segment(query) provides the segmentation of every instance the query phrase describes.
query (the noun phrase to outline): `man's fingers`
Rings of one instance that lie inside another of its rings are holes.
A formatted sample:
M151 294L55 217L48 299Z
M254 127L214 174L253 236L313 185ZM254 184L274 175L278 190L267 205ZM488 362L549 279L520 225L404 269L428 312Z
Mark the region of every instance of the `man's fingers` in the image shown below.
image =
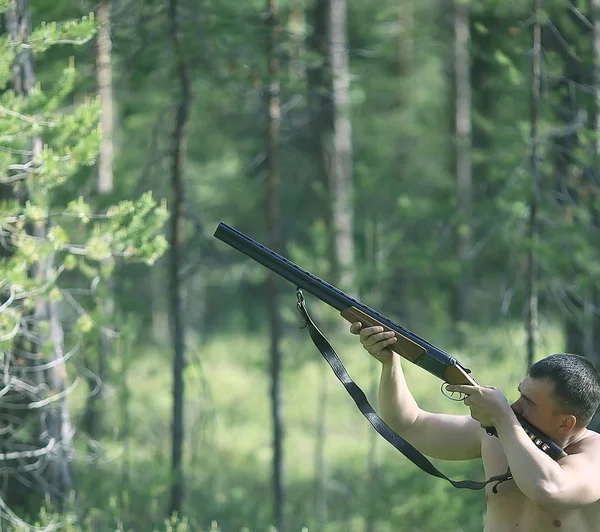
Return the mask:
M381 357L391 355L391 351L387 348L397 341L397 339L394 332L385 330L383 326L377 326L363 327L362 322L353 322L350 327L350 332L360 336L360 341L364 349L370 354L379 360L383 361Z
M374 326L368 327L362 329L360 333L362 342L369 340L374 340L376 336L384 332L384 328L380 326Z
M383 347L395 342L396 338L394 333L390 331L385 331L383 332L379 332L372 334L365 334L364 337L361 333L361 338L365 347L372 347L379 344ZM382 327L377 329L382 330Z
M360 322L355 322L351 324L350 328L350 332L354 334L359 334L362 328L362 323Z
M462 393L466 395L470 395L474 393L477 389L477 387L476 386L468 385L453 385L450 384L446 385L446 390L450 392L455 392Z

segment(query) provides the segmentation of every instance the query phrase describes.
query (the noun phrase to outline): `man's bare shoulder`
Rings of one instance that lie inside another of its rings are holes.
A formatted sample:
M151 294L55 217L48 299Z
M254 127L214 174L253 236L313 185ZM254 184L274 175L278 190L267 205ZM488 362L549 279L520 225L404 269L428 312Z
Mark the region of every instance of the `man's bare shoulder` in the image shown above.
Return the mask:
M600 433L597 432L590 429L587 429L580 439L566 447L565 452L569 455L586 454L591 454L595 456L600 456Z

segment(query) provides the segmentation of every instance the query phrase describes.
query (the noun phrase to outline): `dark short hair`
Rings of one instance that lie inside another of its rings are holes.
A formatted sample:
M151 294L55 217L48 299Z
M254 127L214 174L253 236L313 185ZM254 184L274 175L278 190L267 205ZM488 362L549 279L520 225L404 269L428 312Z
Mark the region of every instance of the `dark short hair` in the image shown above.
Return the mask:
M582 356L565 353L560 353L549 356L533 364L528 373L531 378L547 378L554 384L555 402L562 412L574 415L577 419L577 426L587 426L600 404L600 375L591 361Z

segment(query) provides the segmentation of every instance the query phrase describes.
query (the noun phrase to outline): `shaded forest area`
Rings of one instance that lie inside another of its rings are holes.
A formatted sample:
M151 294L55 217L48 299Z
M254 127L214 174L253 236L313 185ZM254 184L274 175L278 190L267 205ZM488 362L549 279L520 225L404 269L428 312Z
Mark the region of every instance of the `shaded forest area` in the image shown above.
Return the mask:
M483 382L513 389L531 362L554 351L576 352L600 364L600 173L600 5L598 1L385 0L375 3L353 0L76 0L0 0L0 345L3 361L0 394L0 517L3 530L345 531L482 530L484 505L482 494L457 492L426 476L391 450L365 423L308 341L295 309L294 288L212 237L219 221L227 222L462 359ZM374 397L378 369L350 335L344 321L311 298L310 307L369 396ZM430 408L465 413L439 396L439 384L419 369L406 368L415 396ZM454 478L483 477L478 463L440 464Z

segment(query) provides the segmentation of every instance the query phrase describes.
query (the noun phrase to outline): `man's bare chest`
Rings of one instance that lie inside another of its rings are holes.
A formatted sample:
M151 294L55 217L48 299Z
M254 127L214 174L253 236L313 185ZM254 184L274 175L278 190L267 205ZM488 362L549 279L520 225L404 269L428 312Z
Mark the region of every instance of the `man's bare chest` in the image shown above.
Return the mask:
M518 529L524 532L558 531L565 532L591 532L596 530L596 524L600 519L600 502L581 509L555 512L543 510L526 497L519 489L513 479L497 484L493 483L487 486L485 496L487 505L486 532L501 532ZM482 456L486 477L504 474L508 469L508 463L498 439L494 437L486 437L482 445Z

